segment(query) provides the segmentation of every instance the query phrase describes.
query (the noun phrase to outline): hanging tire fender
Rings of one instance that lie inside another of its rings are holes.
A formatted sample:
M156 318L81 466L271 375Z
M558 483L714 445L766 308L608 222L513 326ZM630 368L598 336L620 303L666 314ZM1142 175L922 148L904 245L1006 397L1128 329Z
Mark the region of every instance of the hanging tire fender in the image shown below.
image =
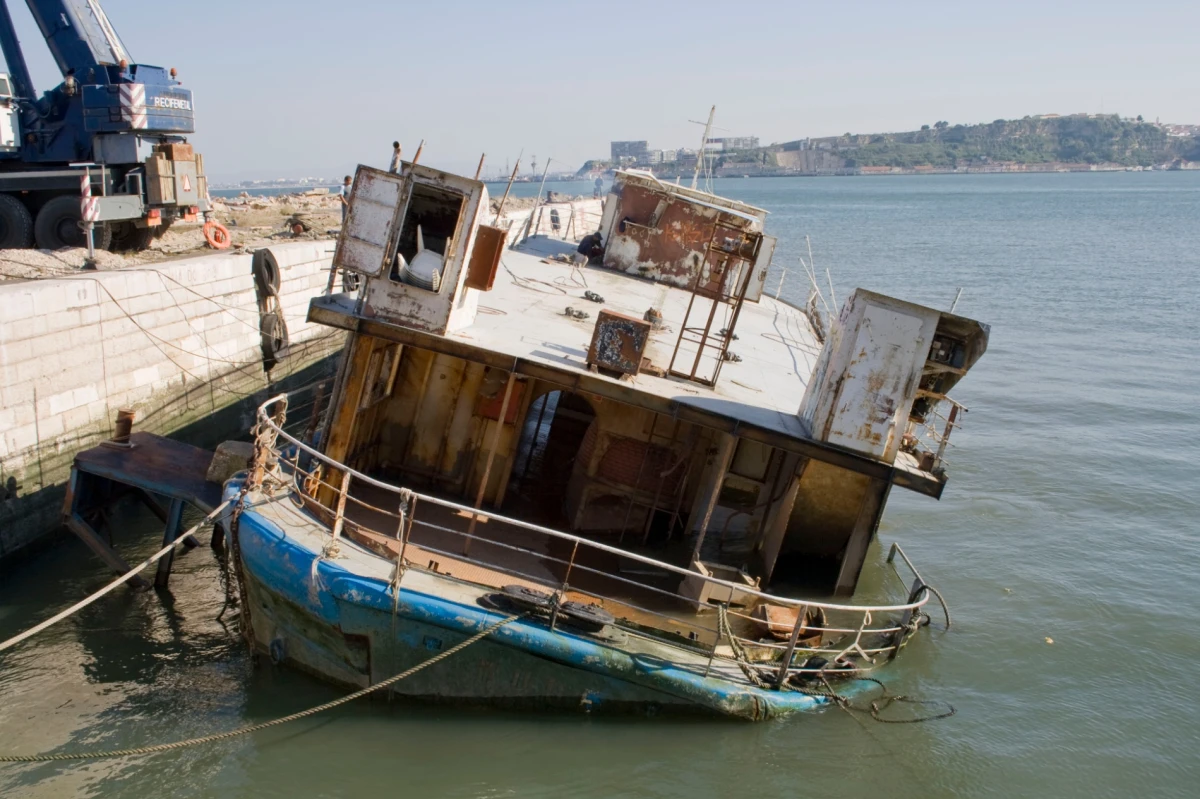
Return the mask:
M276 363L287 355L289 344L286 323L281 314L271 312L263 314L260 318L261 345L263 354L264 364L269 371Z
M252 259L252 272L259 298L263 300L270 296L279 296L281 284L281 270L275 257L269 250L264 248L256 251Z

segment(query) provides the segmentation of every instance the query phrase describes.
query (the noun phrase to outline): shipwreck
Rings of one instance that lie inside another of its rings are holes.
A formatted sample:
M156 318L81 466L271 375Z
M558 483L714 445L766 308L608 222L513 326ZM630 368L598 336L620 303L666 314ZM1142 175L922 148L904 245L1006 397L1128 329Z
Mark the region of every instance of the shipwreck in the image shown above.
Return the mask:
M889 663L919 630L931 592L902 551L893 544L888 598L864 604L852 600L892 487L938 497L946 486L945 445L963 410L946 394L985 352L989 328L973 320L859 288L832 319L772 296L766 289L775 240L764 234L766 211L633 172L618 172L599 225L602 254L583 267L572 261L575 243L541 235L512 247L513 231L496 226L483 182L401 162L391 172L359 166L325 295L311 301L308 319L348 333L339 373L303 434L288 422L289 397L280 395L260 407L251 469L226 483L225 498L237 501L222 523L241 576L246 629L254 647L274 660L350 688L374 685L488 630L487 636L447 661L388 687L394 694L434 701L588 710L696 711L761 720L826 704L828 687Z

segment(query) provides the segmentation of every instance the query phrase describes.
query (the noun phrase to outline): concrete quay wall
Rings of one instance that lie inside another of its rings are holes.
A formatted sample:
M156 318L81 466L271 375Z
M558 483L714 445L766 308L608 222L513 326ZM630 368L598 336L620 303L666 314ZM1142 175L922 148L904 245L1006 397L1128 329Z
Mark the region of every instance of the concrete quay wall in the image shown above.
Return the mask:
M248 433L254 407L273 392L324 374L343 345L344 334L305 321L309 300L325 290L334 242L303 242L270 247L280 267L279 305L286 323L292 350L269 373L264 369L259 303L249 254L214 254L116 271L83 273L61 278L0 284L0 561L60 527L62 501L74 454L110 436L118 408L136 409L136 430L174 435L204 446Z

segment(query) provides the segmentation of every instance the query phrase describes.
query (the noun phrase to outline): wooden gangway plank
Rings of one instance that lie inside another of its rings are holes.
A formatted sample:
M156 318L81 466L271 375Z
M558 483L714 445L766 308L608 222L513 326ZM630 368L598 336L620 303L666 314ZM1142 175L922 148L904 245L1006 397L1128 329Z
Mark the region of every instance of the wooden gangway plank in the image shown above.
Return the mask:
M131 568L113 548L111 542L98 532L94 522L106 518L108 505L117 498L132 493L165 523L164 546L175 539L181 528L184 505L188 503L208 515L221 503L222 486L207 480L207 471L214 455L211 451L151 433L140 432L130 435L130 447L115 446L109 441L78 453L75 458L64 508L64 520L69 529L113 569L122 574ZM173 559L169 555L160 560L155 585L165 588ZM146 582L135 576L130 583L145 588ZM169 499L169 506L164 508L156 497Z

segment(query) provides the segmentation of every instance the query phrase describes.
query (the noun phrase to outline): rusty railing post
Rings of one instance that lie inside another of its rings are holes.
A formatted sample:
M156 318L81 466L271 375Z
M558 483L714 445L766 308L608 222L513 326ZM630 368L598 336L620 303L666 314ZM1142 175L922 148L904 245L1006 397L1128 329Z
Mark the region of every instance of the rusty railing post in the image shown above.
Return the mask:
M343 474L341 484L339 489L338 498L332 530L332 539L331 546L336 547L344 525L344 515L351 475L349 468L343 468Z
M936 469L941 463L945 451L948 444L948 440L956 421L959 409L959 405L953 404L949 413L943 435L934 459L934 468Z
M787 677L793 655L802 629L804 629L808 606L804 605L799 608L796 622L793 627L787 648L786 647L777 677L777 689L782 689ZM768 615L768 627L770 626Z

